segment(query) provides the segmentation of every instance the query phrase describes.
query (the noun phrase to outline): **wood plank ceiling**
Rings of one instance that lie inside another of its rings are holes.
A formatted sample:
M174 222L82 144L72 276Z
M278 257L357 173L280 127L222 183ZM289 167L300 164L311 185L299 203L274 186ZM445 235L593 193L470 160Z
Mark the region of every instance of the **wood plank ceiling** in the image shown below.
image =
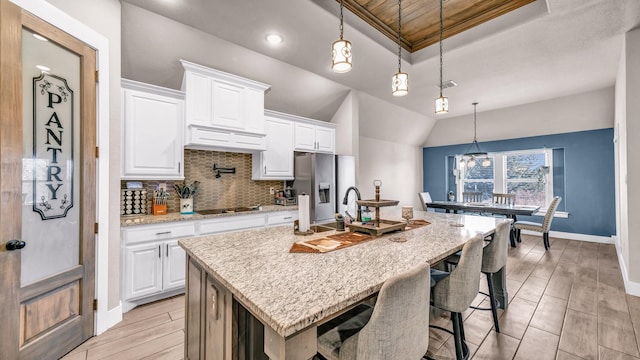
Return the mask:
M536 0L444 0L443 11L443 38L445 39L528 4ZM402 29L401 40L403 48L412 53L439 42L439 0L402 0ZM398 0L344 0L344 7L387 36L397 43L398 13Z

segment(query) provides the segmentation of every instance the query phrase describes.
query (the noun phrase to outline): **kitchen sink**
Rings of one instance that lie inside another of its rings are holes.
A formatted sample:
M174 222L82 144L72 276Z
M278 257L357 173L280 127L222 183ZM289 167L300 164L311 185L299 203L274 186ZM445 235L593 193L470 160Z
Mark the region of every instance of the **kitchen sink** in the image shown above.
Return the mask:
M229 213L244 212L256 211L259 209L256 207L237 207L235 208L227 208L213 209L199 210L195 212L202 215L219 214Z
M315 233L318 233L327 231L336 230L338 227L338 222L334 221L330 222L324 223L310 225L310 229Z

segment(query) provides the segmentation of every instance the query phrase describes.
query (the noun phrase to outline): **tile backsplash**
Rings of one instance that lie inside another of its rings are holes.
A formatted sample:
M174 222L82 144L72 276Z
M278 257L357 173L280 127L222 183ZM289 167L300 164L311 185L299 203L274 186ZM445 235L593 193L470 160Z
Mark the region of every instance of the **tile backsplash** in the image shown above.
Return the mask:
M271 186L278 190L283 188L283 181L251 181L252 163L251 154L184 149L184 168L185 182L192 183L196 180L200 182L197 194L194 198L194 211L218 208L228 208L260 205L270 205L274 203L273 196L269 193ZM149 192L148 208L150 213L151 205L151 196L159 183L166 183L168 188L169 196L167 204L168 212L179 212L179 197L173 188L173 184L182 184L182 181L143 180L143 185ZM221 174L221 178L216 178L213 169L214 164L224 168L236 168L235 174ZM126 181L121 181L121 187L126 188Z

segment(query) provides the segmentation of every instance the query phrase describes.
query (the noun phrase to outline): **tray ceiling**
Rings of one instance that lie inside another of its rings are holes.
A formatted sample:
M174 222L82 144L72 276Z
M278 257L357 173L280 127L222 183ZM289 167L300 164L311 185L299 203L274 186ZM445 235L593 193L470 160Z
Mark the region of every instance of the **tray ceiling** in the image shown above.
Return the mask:
M445 0L443 6L443 35L445 39L526 5L536 0ZM403 0L402 5L402 45L404 49L412 53L439 42L439 0ZM344 7L397 43L398 0L344 0Z

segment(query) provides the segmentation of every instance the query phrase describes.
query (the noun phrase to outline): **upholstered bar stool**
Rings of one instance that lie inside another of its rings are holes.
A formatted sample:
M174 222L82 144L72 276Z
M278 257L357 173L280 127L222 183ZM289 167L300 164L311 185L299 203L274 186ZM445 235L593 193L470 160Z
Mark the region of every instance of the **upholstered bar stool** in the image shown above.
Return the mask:
M555 196L546 211L542 224L533 222L525 221L516 221L514 224L514 228L516 229L516 233L517 241L520 242L521 240L521 230L527 230L541 232L543 235L543 243L546 251L550 248L549 237L550 226L557 208L562 198L558 196Z
M429 297L430 289L429 265L424 263L409 271L389 279L383 285L373 308L363 304L350 311L318 327L318 353L330 360L359 359L394 360L398 359L415 360L421 359L428 351L429 337L425 332L429 324L429 305L424 299Z
M495 331L500 333L497 312L497 300L495 294L493 283L493 275L502 269L506 265L508 254L508 243L510 236L510 221L498 224L490 242L482 249L482 257L481 272L486 275L489 294L480 292L490 298L491 308L481 308L473 307L474 309L483 310L491 310L494 323ZM459 253L446 258L446 263L457 266L459 259Z
M500 332L497 311L497 300L495 294L493 283L493 275L506 266L508 254L508 243L510 236L510 222L504 222L499 224L496 228L493 238L488 245L483 248L482 262L481 271L486 275L493 318L495 330L498 334Z
M478 293L482 261L483 237L480 235L476 235L464 245L459 257L457 265L449 274L435 269L431 269L432 277L436 282L432 289L431 295L432 305L437 308L451 312L451 316L456 353L457 360L469 359L469 350L465 343L463 322L461 314L468 308ZM449 330L433 325L431 327L450 332Z

